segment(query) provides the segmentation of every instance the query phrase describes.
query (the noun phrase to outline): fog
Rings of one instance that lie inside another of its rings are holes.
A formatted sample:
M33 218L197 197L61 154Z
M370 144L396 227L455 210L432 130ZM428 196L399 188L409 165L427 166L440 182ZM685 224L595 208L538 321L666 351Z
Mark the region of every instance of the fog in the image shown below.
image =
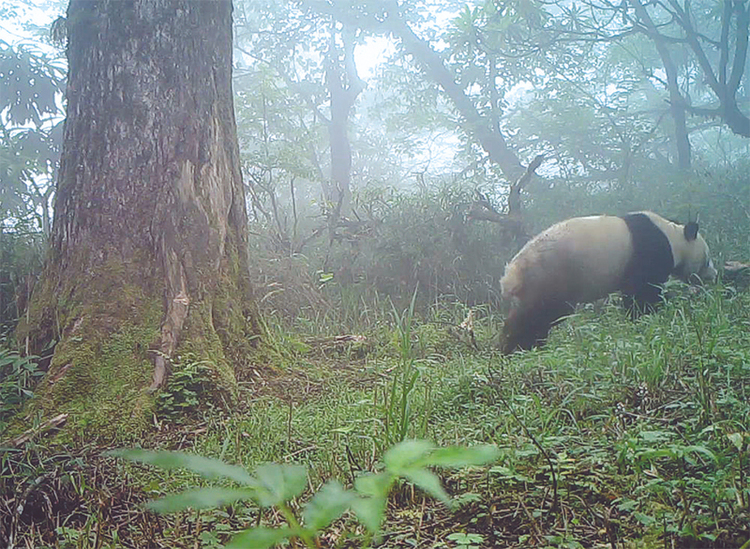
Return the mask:
M682 221L697 213L721 238L715 243L720 257L747 255L747 247L736 231L748 212L748 184L744 176L750 131L745 101L749 81L735 15L703 10L703 3L693 3L691 25L676 17L663 5L624 9L597 2L495 3L457 2L349 4L311 1L234 2L234 86L237 129L250 217L251 245L260 258L304 258L304 272L335 274L328 281L346 283L367 280L379 288L408 288L421 279L438 295L449 292L474 301L496 291L497 270L524 241L556 221L577 215L649 209ZM49 230L64 111L64 41L51 41L49 27L67 8L61 2L30 2L6 7L1 35L3 122L2 223L7 233ZM508 201L511 189L538 154L545 158L521 189L515 213Z
M16 0L0 3L0 543L9 547L420 547L474 549L545 547L750 547L748 464L750 401L750 77L747 58L750 5L744 0L102 0Z

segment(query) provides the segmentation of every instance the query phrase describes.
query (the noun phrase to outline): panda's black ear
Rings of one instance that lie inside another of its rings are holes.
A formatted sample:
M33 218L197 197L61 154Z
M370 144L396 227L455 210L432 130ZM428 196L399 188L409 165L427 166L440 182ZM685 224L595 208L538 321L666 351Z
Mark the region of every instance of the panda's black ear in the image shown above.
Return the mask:
M687 241L692 241L696 239L698 234L699 226L697 222L692 221L687 223L684 227L684 235Z

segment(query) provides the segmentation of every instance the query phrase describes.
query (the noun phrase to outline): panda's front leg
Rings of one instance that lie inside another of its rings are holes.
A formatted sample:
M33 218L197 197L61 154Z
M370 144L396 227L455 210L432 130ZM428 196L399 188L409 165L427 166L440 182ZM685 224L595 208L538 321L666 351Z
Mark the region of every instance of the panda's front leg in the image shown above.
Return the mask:
M662 299L662 289L660 285L650 283L646 283L632 294L625 294L623 297L624 304L633 321L643 314L647 314L653 312Z

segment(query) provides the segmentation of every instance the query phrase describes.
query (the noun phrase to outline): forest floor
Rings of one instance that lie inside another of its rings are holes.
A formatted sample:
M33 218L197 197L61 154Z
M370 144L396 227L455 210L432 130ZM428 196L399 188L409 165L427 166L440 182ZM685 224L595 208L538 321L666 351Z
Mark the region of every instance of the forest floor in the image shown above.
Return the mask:
M296 510L331 477L350 487L362 472L381 469L383 452L404 438L429 439L439 446L496 444L501 457L489 466L440 471L441 480L454 501L451 509L404 481L392 491L378 546L473 549L499 547L703 548L748 547L750 524L750 295L710 290L688 298L679 294L658 312L631 322L616 304L586 308L555 329L546 348L505 358L493 349L498 327L492 315L476 319L477 348L453 337L447 327L462 322L463 309L445 306L400 325L385 315L354 333L363 337L341 342L330 337L342 333L333 326L310 328L310 323L270 327L279 364L244 372L238 402L195 409L205 371L200 364L185 364L167 392L151 438L139 442L142 447L189 451L253 469L264 462L303 464L308 469L308 489L291 507ZM3 543L16 547L104 548L117 547L222 547L236 532L261 524L269 528L286 523L280 512L240 502L214 509L159 516L143 509L143 502L208 482L181 470L163 471L101 455L106 448L82 444L75 450L37 446L5 455L5 469L26 479L2 513ZM360 547L366 532L353 515L345 515L320 535L319 547Z

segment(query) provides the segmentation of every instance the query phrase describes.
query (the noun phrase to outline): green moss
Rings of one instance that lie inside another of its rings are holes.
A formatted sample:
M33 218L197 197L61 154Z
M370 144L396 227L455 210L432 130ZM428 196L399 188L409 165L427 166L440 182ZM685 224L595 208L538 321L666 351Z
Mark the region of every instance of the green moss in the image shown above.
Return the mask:
M41 416L45 418L58 413L66 413L70 415L60 438L67 442L97 439L125 441L135 439L148 425L154 398L146 392L154 372L149 349L159 336L163 307L154 285L137 273L137 262L123 263L117 253L109 253L107 262L86 276L59 278L48 273L34 297L30 311L30 322L18 331L20 340L28 334L33 341L32 348L38 352L52 340L58 341L47 375L37 387L35 397L30 401L16 425L16 430L27 425L30 418Z
M67 442L98 440L129 442L142 435L149 427L155 406L155 396L148 391L154 372L154 355L161 339L161 325L164 315L164 287L156 275L146 276L143 269L154 260L144 251L125 263L117 250L108 250L106 262L79 275L47 273L30 310L31 321L17 332L19 338L34 337L34 350L40 351L51 340L59 340L47 374L16 425L16 431L26 428L30 418L45 417L67 412L70 416L61 436ZM177 355L190 355L210 366L212 386L208 392L216 403L236 403L238 391L235 369L248 361L255 348L257 333L257 315L238 255L234 254L226 260L217 279L215 272L199 296L194 296L178 342Z
M65 433L71 437L129 440L141 434L148 425L149 412L153 407L153 397L146 392L153 374L153 365L149 351L150 343L157 340L163 308L133 285L120 285L118 290L100 294L95 301L79 305L71 316L73 325L58 345L47 376L37 391L37 396L29 405L26 415L36 415L40 410L44 416L64 412L70 415Z
M216 387L216 393L213 400L227 399L231 403L237 402L238 388L233 366L225 359L223 343L213 327L211 312L212 308L210 303L204 302L191 305L190 312L183 328L183 337L177 353L179 355L191 355L195 357L202 357L213 370L213 377Z
M27 323L26 317L20 319L15 335L19 348L24 348L28 337L30 348L35 355L41 352L51 341L55 341L59 332L57 328L57 319L53 313L54 308L49 305L57 302L55 298L56 294L54 281L48 277L42 277L42 281L34 288L34 297L29 304L28 316L29 320Z
M242 371L255 360L259 360L265 354L261 344L264 340L262 327L258 320L259 313L253 300L250 285L240 265L240 259L236 251L228 256L224 270L225 274L218 282L214 295L211 313L213 326L217 335L220 339L227 360L234 364L235 371Z

